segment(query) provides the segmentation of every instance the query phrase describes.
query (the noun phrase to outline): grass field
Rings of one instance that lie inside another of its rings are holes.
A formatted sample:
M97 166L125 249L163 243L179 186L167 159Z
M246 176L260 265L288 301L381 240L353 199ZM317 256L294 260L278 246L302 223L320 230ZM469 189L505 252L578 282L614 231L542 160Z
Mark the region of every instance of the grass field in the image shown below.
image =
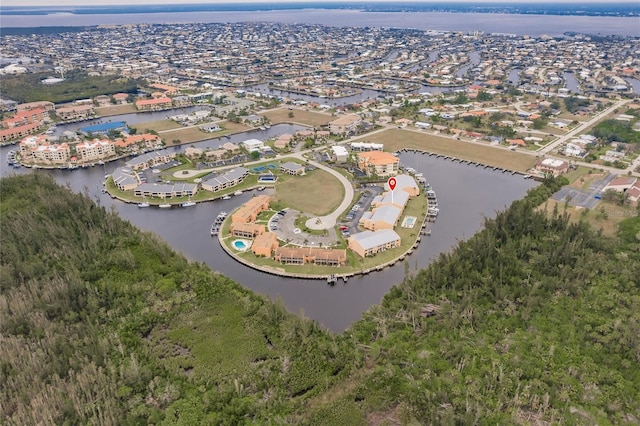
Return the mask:
M138 111L133 104L127 104L125 105L117 105L105 107L101 107L95 108L96 114L103 117L110 116L118 115L122 114L135 113Z
M357 141L364 141L384 144L385 151L395 151L403 148L420 149L473 161L492 166L506 168L512 170L526 171L535 165L536 160L535 156L523 154L505 149L501 149L470 142L460 141L435 135L397 129L393 129L361 138Z
M198 127L191 127L187 128L175 130L165 131L160 135L162 139L166 142L167 146L172 146L174 140L179 140L181 144L196 142L212 138L212 134L201 131Z
M297 109L289 110L285 108L269 111L263 114L267 118L274 124L285 122L293 122L315 127L322 126L335 119L331 115L301 110ZM289 118L289 112L294 114L293 118Z
M333 211L342 201L345 195L343 186L334 176L322 170L317 170L308 173L304 176L290 176L284 175L279 178L276 187L276 199L283 204L305 213L316 215L325 215Z
M169 130L181 129L183 126L171 120L163 119L165 120L160 120L145 122L130 126L137 129L138 133L142 133L146 129L153 130L157 132L161 132Z

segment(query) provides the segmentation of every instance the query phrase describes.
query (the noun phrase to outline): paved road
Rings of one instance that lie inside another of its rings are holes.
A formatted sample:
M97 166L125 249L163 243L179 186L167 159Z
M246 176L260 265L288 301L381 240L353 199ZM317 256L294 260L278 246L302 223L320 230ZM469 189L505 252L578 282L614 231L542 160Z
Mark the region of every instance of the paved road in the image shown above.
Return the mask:
M546 154L557 148L560 144L565 143L579 133L585 130L600 120L605 116L613 112L614 110L623 106L631 100L620 100L608 108L595 115L590 119L584 122L565 134L561 136L555 141L546 145L546 146L537 151L540 154Z

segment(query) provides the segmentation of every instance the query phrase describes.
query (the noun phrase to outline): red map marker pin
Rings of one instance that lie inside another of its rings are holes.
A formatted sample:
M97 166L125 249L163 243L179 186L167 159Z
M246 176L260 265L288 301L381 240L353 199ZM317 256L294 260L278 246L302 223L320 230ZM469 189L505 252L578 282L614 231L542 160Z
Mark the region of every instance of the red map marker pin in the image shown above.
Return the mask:
M395 188L397 183L395 178L394 177L390 177L387 182L389 187L391 190L392 192Z

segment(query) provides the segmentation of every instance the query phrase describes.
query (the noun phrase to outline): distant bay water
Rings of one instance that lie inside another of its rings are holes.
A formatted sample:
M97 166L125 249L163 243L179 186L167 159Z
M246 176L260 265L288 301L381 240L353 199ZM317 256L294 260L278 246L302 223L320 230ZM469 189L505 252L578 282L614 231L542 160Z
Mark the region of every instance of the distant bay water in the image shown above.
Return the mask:
M363 27L412 28L424 30L500 33L535 36L545 35L559 36L567 32L598 35L640 36L640 17L582 16L571 16L493 13L414 12L370 12L355 10L317 9L293 9L291 10L191 12L167 13L109 13L105 11L96 14L52 13L42 15L26 14L0 15L0 27L6 28L51 27L136 24L219 23L258 22L268 22L308 24L316 24L340 27Z

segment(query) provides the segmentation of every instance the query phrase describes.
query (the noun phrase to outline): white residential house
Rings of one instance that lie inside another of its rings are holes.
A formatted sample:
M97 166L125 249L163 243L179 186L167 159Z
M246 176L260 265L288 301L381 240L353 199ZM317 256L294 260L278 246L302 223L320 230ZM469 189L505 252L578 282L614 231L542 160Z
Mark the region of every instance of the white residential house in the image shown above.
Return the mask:
M255 151L260 152L264 150L264 142L257 139L249 139L241 143L242 146L249 152L253 152Z

